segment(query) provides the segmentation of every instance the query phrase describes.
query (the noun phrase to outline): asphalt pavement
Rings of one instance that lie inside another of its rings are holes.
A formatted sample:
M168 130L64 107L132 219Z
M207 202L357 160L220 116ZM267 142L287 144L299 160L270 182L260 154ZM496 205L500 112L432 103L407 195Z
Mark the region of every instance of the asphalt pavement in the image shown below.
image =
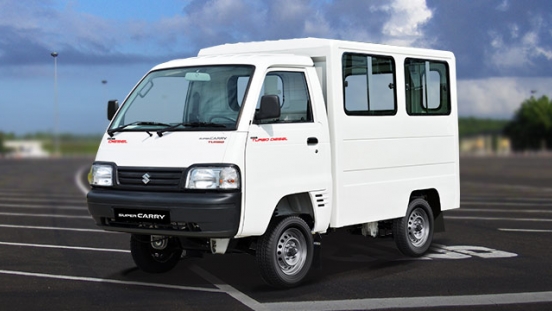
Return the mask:
M436 234L429 255L415 260L401 255L391 239L376 239L348 234L346 230L338 230L322 237L322 267L312 271L307 282L298 288L277 291L263 283L252 256L243 254L207 255L202 258L184 258L174 270L163 274L148 274L136 269L129 251L129 234L105 232L96 227L87 210L85 195L88 188L85 177L93 158L31 159L0 159L0 309L5 310L190 310L371 310L380 309L413 310L552 310L552 304L552 185L552 156L531 155L507 157L461 157L461 209L445 212L446 232Z

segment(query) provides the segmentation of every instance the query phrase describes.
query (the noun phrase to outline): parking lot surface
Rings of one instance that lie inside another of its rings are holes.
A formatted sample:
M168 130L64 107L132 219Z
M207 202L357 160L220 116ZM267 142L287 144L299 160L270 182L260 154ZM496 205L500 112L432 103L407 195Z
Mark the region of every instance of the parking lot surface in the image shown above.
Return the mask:
M435 234L434 243L428 256L417 259L405 258L396 248L392 239L375 239L347 234L347 230L338 230L322 237L322 267L312 271L308 281L300 287L287 290L275 290L264 284L255 265L254 257L245 254L207 255L202 258L184 258L174 270L163 274L148 274L136 269L129 251L129 235L98 230L88 213L85 195L88 186L84 179L92 158L42 159L0 159L0 305L2 309L25 310L163 310L368 310L372 309L415 310L441 310L445 307L452 310L548 310L552 309L552 188L552 156L532 156L503 157L461 157L461 209L445 212L446 232Z

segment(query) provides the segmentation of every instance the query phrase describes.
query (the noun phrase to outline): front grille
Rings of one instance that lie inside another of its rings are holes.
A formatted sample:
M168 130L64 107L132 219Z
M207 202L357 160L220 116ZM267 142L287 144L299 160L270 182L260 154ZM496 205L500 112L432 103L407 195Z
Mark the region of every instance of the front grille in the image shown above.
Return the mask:
M120 188L136 190L155 191L179 191L181 188L181 183L183 178L184 168L142 168L118 167L117 171L118 185Z

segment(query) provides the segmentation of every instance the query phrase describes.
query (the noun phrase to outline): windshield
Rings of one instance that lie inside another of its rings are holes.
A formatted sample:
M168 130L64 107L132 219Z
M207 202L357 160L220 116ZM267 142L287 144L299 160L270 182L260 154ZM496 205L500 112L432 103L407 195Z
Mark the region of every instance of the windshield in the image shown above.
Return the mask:
M156 131L160 133L168 131L195 130L235 130L241 106L247 86L254 69L252 66L209 66L167 69L150 72L131 93L109 128L110 134L120 131Z

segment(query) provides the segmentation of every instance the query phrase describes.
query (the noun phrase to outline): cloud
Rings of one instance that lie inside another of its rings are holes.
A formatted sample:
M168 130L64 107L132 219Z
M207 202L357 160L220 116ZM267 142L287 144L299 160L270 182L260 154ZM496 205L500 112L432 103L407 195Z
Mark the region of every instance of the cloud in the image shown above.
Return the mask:
M504 0L495 8L499 11L508 11L510 7L510 3L509 0Z
M128 42L128 33L119 30L121 26L115 21L106 20L99 17L76 11L69 5L57 9L50 1L0 1L0 34L0 66L8 67L49 63L51 51L58 51L66 64L75 64L88 65L118 63L122 64L142 62L148 58L128 50L123 45Z
M325 36L330 29L327 24L326 18L317 11L312 9L312 4L306 0L259 1L255 0L191 0L184 9L182 14L168 18L164 18L154 25L153 30L149 32L146 38L152 39L164 46L170 41L174 44L170 48L196 52L201 48L214 45L244 41L284 39L309 35L314 36L318 35ZM158 38L155 40L154 31Z
M487 33L490 39L486 54L489 61L488 64L495 70L500 73L511 73L526 74L541 70L537 65L541 59L552 60L552 46L545 39L550 40L549 24L538 14L533 14L529 19L531 22L529 28L522 31L520 26L514 23L506 26L506 29L492 30Z
M544 95L551 97L550 90L550 85L552 85L552 78L529 78L507 77L496 77L492 78L463 80L457 80L459 114L462 116L467 116L508 119L512 117L523 101L533 95L537 97Z
M23 1L0 1L0 29L4 35L0 38L0 66L44 63L48 51L56 50L66 58L64 63L81 64L137 63L149 60L164 59L174 56L183 57L194 55L202 47L243 41L266 40L306 37L318 37L403 45L425 45L423 26L433 16L424 0L395 0L391 2L343 1L286 0L276 1L238 0L192 0L182 5L182 10L174 15L146 21L137 16L116 20L93 15L78 10L78 6L71 1L63 2L31 0Z
M382 31L383 35L391 37L387 42L397 45L410 46L418 40L423 38L424 34L421 27L428 22L432 16L432 12L427 6L425 0L394 0L387 9L391 11L389 20L384 25Z
M263 0L189 0L181 4L174 4L174 14L165 17L146 19L140 16L129 15L119 19L96 16L78 10L79 6L70 0L55 1L51 0L0 0L0 67L47 63L49 52L56 49L65 59L65 63L86 65L113 64L153 63L171 58L193 56L200 48L226 43L306 37L317 37L452 50L459 59L459 77L478 77L502 75L549 75L552 65L552 34L550 25L549 4L534 5L533 13L520 3L505 0L486 2L430 2L431 6L424 0L401 0L379 1L355 0L342 1L288 0L275 1ZM450 20L453 15L471 17ZM137 0L136 6L144 5L143 0Z

